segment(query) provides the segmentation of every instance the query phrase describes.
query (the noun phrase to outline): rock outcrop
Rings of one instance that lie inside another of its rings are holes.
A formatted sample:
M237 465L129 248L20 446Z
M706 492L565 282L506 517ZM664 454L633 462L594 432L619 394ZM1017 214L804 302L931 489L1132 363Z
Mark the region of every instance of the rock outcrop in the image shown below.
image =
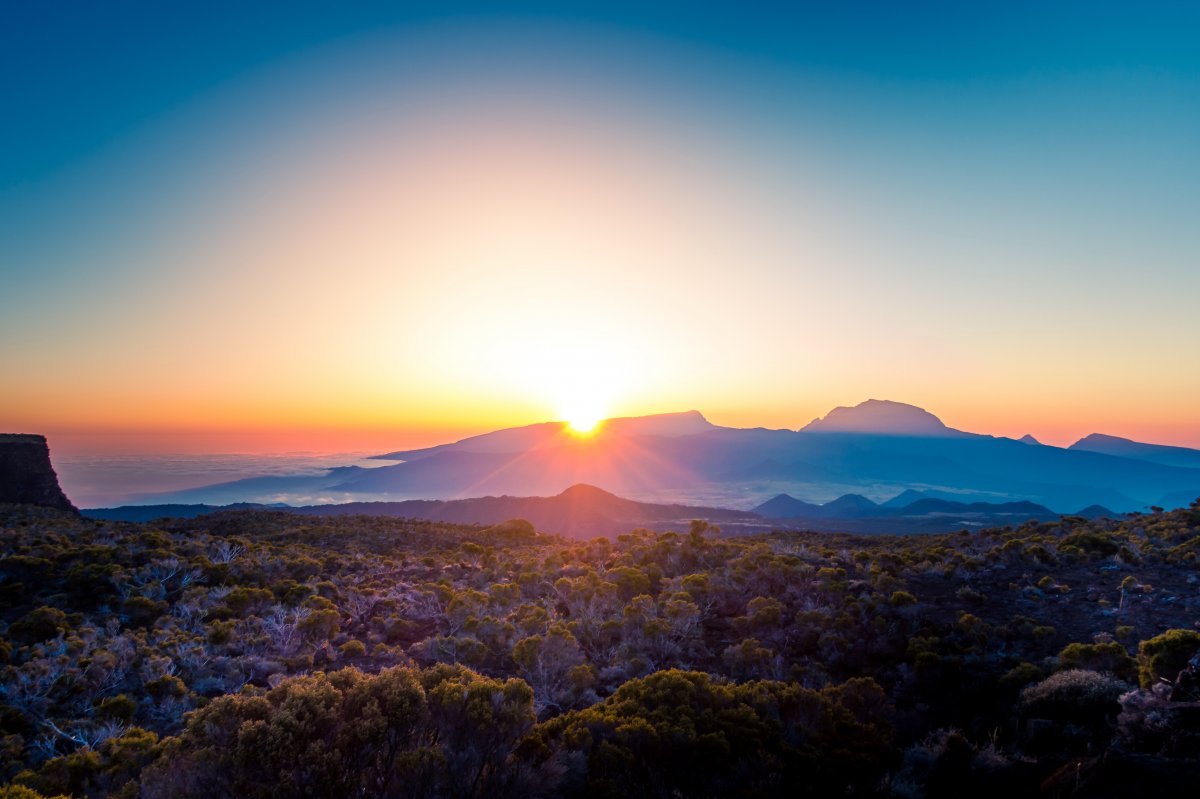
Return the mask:
M31 434L0 434L0 503L29 504L74 512L78 511L60 488L57 476L51 464L47 442L44 436Z

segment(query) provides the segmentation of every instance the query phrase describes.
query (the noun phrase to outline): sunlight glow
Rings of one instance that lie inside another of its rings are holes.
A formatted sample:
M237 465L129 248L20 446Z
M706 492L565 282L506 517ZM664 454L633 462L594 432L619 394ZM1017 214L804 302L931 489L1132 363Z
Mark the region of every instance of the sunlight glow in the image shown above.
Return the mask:
M577 375L577 379L558 386L560 395L558 406L560 413L560 418L564 420L567 432L580 437L594 435L607 415L608 406L601 396L601 385Z
M584 412L580 412L569 415L565 421L569 431L577 435L583 436L592 434L596 431L601 419L599 414Z

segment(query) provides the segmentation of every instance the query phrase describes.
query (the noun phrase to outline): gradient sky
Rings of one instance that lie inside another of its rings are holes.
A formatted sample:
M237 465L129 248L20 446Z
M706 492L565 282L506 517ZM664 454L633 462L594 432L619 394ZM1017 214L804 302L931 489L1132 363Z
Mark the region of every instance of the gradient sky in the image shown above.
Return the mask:
M1091 431L1200 447L1200 46L1200 7L1193 3L869 3L751 4L679 3L115 3L8 3L0 11L0 428L48 433L61 447L100 450L392 449L573 414L630 415L697 408L718 424L796 428L834 407L873 397L918 403L958 428L1065 444Z

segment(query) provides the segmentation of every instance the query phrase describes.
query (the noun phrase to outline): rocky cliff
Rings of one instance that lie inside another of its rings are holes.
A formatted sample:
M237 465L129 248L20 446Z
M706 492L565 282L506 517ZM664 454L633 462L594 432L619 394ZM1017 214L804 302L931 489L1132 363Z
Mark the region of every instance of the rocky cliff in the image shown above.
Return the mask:
M0 503L29 504L71 511L77 510L63 492L51 463L47 442L44 436L29 434L0 434Z

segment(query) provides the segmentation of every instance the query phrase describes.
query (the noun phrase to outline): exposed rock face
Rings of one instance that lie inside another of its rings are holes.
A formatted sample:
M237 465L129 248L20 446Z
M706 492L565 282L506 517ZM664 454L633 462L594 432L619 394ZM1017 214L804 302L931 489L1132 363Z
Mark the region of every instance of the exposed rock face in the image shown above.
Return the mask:
M0 503L29 504L76 512L76 509L63 492L51 463L48 446L44 436L29 434L0 434Z

